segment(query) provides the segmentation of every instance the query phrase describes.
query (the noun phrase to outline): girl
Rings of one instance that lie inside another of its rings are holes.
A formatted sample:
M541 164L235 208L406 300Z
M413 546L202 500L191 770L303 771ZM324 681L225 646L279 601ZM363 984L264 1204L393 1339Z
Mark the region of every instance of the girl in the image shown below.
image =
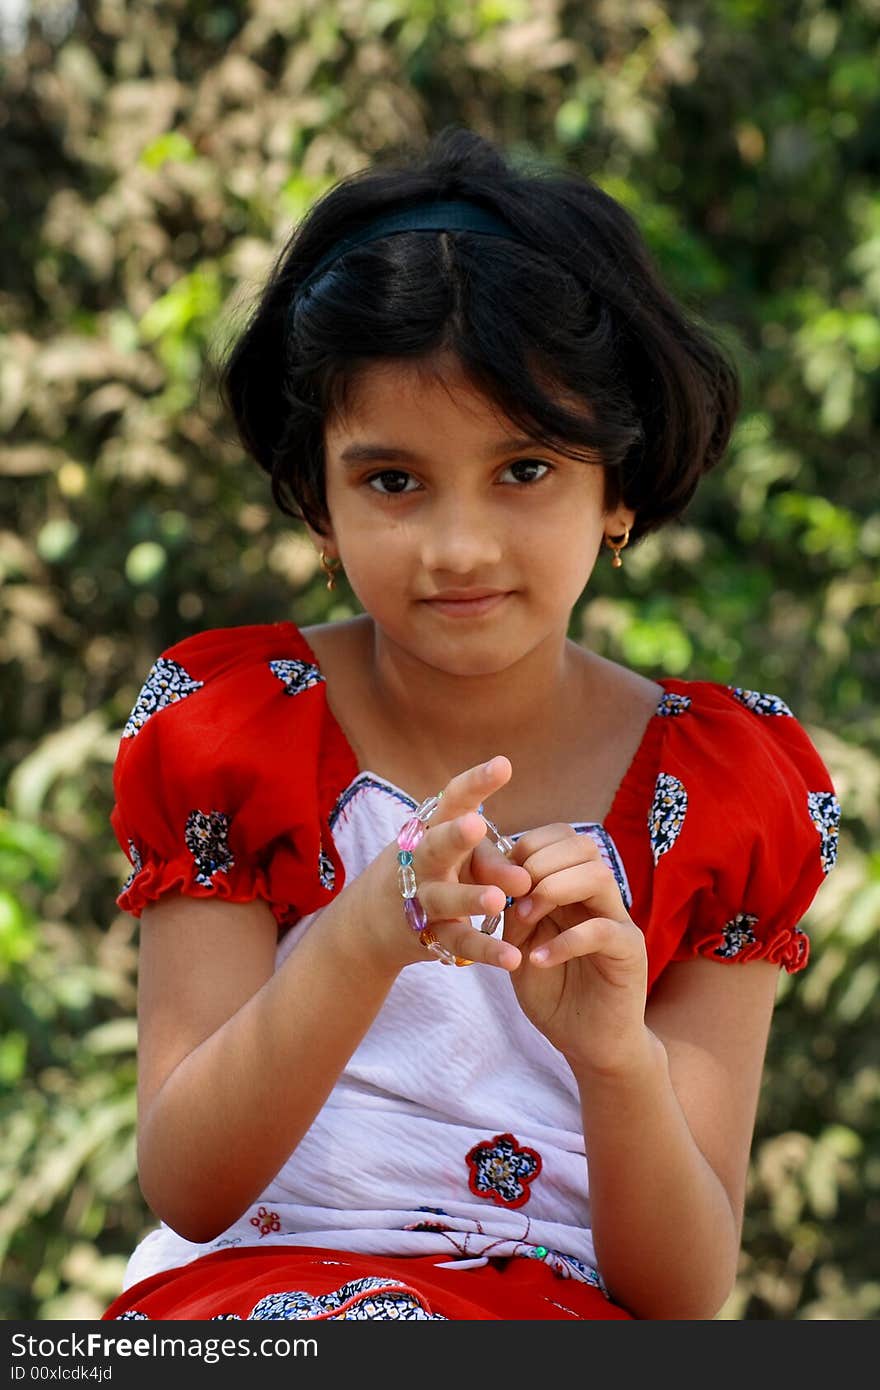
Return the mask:
M777 695L701 679L647 678L568 639L572 612L596 564L678 517L727 445L740 402L735 371L662 285L631 217L588 179L516 169L489 141L452 127L407 164L378 166L339 184L315 205L282 253L250 322L225 363L222 390L246 449L270 477L278 506L304 520L332 586L341 564L363 611L351 620L299 629L293 620L199 632L158 656L122 734L114 776L113 828L133 867L117 903L141 919L139 998L139 1168L142 1191L161 1224L138 1245L107 1318L712 1319L735 1280L749 1151L778 972L805 966L809 943L799 923L835 860L840 809L828 771L794 714Z

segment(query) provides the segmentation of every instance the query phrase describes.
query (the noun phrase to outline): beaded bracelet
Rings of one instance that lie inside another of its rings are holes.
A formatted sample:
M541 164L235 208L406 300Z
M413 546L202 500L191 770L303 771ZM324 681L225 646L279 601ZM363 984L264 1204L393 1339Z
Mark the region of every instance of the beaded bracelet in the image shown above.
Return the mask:
M437 809L443 796L442 791L422 802L398 833L398 885L404 901L405 914L410 927L419 935L421 943L440 958L444 964L466 965L474 963L457 956L441 944L430 930L426 914L417 894L417 885L413 863L413 852L426 832L428 822ZM506 855L512 850L513 844L487 817L483 816L490 837L500 852ZM491 935L501 923L501 914L484 915L480 931ZM508 896L506 906L511 906L512 898ZM479 809L482 815L482 803Z
M397 837L398 851L398 885L403 898L406 918L410 926L418 935L425 948L434 953L446 964L465 964L464 958L458 958L438 941L430 930L426 913L417 894L417 885L413 863L413 852L426 832L428 822L437 809L443 796L442 790L437 795L429 797L418 806L414 814L402 827Z

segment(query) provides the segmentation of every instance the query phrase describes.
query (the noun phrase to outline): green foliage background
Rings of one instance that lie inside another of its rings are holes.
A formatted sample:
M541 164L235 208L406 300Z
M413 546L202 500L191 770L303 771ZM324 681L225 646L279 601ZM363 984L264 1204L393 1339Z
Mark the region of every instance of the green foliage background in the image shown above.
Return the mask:
M722 1317L733 1319L869 1319L880 1312L880 1015L876 942L880 910L880 715L878 711L880 251L880 0L721 0L717 3L415 0L105 0L73 6L43 0L20 31L8 21L0 61L0 374L2 797L0 812L0 1318L96 1318L120 1287L125 1257L152 1221L137 1187L134 1152L136 925L113 901L130 868L109 830L112 763L123 724L153 659L168 644L203 627L350 614L352 598L326 594L309 542L272 507L267 484L236 447L203 374L289 229L321 190L384 150L453 121L467 124L524 153L589 173L635 212L673 288L722 332L743 370L747 400L728 458L676 526L627 554L621 572L600 562L576 614L575 635L644 673L704 677L777 693L793 707L829 765L844 808L838 864L807 917L814 957L804 975L782 979L753 1156L740 1278Z

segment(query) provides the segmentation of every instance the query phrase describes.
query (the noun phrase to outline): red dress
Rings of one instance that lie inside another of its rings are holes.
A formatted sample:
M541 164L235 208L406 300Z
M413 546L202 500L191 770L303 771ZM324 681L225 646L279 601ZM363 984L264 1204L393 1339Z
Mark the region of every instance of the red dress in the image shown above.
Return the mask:
M124 730L114 770L113 830L133 869L116 902L138 917L144 905L171 891L243 902L260 896L270 904L281 936L298 920L328 904L345 884L345 869L330 827L361 769L328 704L323 675L304 635L292 621L206 631L172 645L154 664ZM664 692L602 824L616 850L622 896L646 937L650 989L668 962L704 956L733 965L765 957L795 972L807 963L810 941L799 924L836 859L840 808L828 770L802 726L779 697L715 682L661 677ZM437 1268L437 1257L375 1256L352 1251L279 1246L219 1251L155 1274L124 1291L105 1313L105 1318L317 1317L612 1318L629 1316L607 1299L599 1284L561 1277L540 1259L495 1259L470 1270Z

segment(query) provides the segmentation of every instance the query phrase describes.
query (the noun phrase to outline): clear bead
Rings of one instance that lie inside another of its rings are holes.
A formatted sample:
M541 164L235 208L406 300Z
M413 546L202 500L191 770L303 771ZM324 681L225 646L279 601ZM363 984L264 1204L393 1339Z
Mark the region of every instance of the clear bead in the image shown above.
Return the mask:
M492 821L484 815L483 818L486 824L489 837L502 854L508 855L513 848L513 842L501 833Z
M451 952L437 940L428 945L428 950L434 953L442 960L444 964L451 965L455 965L455 954Z
M421 803L415 812L415 816L419 821L426 822L436 810L440 803L443 793L441 792L435 796L431 796Z
M412 866L400 866L398 869L398 882L401 893L404 899L411 899L416 895L417 889L416 877Z
M480 929L481 933L491 935L496 931L502 920L501 915L497 914L484 916Z

